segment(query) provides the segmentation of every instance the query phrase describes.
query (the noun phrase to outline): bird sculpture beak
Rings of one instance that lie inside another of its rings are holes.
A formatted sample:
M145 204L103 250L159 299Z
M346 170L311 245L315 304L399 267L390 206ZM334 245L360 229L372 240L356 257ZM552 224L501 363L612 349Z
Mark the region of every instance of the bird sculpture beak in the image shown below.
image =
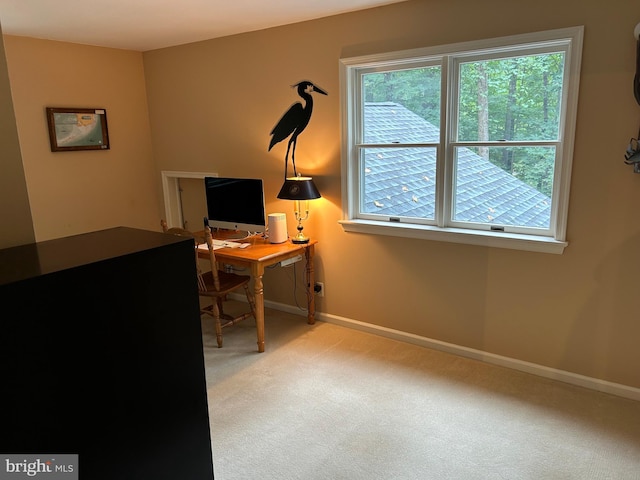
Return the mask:
M324 90L314 85L312 85L313 91L317 92L324 95L329 95Z

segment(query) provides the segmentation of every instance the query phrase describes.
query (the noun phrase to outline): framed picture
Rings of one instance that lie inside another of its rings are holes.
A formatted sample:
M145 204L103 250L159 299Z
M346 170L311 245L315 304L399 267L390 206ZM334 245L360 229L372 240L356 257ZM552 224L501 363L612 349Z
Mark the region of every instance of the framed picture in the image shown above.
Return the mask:
M46 107L50 143L52 152L61 151L92 150L104 150L110 148L109 143L106 113L105 109L83 108L60 108Z

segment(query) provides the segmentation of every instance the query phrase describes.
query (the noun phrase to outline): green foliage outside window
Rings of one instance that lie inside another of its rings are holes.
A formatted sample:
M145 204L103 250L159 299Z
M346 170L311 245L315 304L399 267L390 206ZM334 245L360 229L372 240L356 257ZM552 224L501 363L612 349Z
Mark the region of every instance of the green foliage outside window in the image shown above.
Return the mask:
M460 63L457 140L465 142L508 141L556 141L559 135L564 67L564 53L546 53L540 54ZM367 74L363 76L364 102L397 102L434 125L440 127L441 66L424 67ZM547 196L551 196L555 158L555 149L532 146L515 148L476 147L474 151L505 171L521 180Z

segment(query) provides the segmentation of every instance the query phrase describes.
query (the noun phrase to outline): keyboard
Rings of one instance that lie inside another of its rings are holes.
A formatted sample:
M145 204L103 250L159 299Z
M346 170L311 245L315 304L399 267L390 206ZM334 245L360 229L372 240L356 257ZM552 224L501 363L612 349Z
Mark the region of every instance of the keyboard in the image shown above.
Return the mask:
M239 248L241 244L240 242L236 242L225 240L217 239L213 239L213 243L214 251L223 248ZM208 250L208 247L206 243L197 245L199 249Z
M225 240L215 239L213 240L214 250L220 248L236 248L240 247L241 243Z

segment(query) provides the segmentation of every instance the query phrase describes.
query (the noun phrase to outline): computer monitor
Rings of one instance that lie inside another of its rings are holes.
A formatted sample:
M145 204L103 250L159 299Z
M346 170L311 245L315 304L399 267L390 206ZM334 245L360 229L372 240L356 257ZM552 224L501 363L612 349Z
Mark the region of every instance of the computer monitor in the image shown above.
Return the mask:
M262 179L213 177L205 177L205 191L207 206L208 223L211 228L244 231L248 233L265 232L266 228L264 192Z

